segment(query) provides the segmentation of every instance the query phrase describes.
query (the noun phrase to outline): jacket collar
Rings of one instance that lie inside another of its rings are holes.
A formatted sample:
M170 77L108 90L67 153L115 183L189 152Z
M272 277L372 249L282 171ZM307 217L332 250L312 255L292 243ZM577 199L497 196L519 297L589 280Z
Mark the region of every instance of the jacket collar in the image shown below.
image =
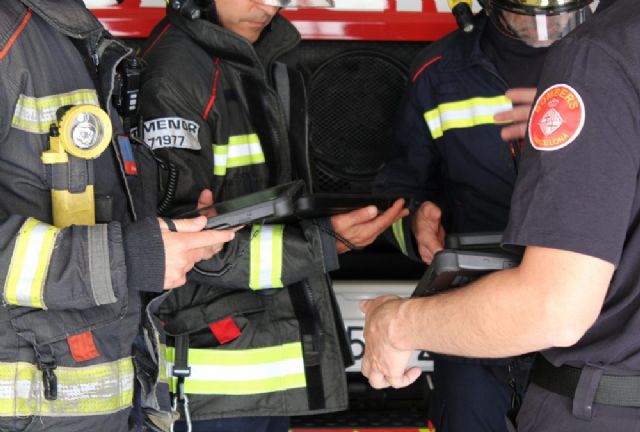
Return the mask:
M104 28L94 15L87 9L82 0L20 0L24 5L30 8L58 31L70 37L80 39L85 39L103 32Z
M477 65L492 65L487 60L481 46L481 41L484 33L487 26L488 18L483 12L474 16L474 30L470 35L459 30L453 33L446 53L441 62L440 67L445 71L454 71Z
M297 46L301 38L299 33L291 23L278 14L274 18L269 27L265 29L259 40L254 45L240 36L218 25L204 19L190 21L171 8L167 8L167 14L169 22L184 32L193 40L213 56L222 58L242 64L251 68L258 68L263 70L280 57L292 50Z

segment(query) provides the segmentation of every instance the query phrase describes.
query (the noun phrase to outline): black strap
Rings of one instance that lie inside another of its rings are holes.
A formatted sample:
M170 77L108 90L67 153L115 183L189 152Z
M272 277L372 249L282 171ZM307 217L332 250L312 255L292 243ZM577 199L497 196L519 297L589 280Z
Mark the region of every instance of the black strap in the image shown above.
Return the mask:
M539 387L563 396L573 399L582 373L582 369L565 365L556 367L547 361L542 355L537 355L531 374L531 381ZM594 402L609 405L631 407L640 407L640 375L626 376L608 375L604 374L601 378L595 395Z
M297 70L287 67L283 64L277 64L280 70L276 69L276 87L287 116L287 124L289 133L291 157L294 174L294 178L298 178L304 180L308 190L313 192L313 172L310 165L309 146L309 121L307 107L307 101L306 86L302 74Z
M191 370L188 364L189 335L181 335L175 337L175 360L172 372L172 375L177 378L178 383L176 393L178 401L181 402L185 400L184 383L185 378L191 375Z
M168 228L170 232L177 232L177 228L174 222L171 218L167 217L162 217L160 218L164 221Z
M321 363L321 354L324 348L324 337L320 327L320 318L316 309L313 305L313 301L311 289L307 281L303 281L290 286L288 290L295 314L300 326L301 338L302 342L309 410L318 410L326 408L324 387Z

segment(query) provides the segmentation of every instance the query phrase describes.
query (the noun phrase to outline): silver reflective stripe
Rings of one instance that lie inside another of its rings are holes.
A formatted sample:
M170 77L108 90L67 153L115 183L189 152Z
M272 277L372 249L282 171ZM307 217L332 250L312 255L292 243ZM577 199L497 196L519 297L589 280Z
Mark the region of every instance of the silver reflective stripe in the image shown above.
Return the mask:
M99 100L96 91L92 89L83 89L39 98L27 96L23 94L20 95L16 104L12 121L12 127L32 133L43 134L49 132L50 127L56 120L56 113L59 108L64 106L71 105L87 104L99 106Z
M214 162L214 175L222 176L226 174L227 169L261 164L265 163L265 158L258 135L256 134L243 135L233 136L229 138L229 143L224 145L213 144Z
M4 287L4 298L7 304L47 309L44 300L44 289L52 254L57 236L60 230L53 226L41 222L32 218L28 218L21 227L16 240Z
M283 256L283 239L284 225L265 225L263 226L253 226L250 247L250 281L249 285L252 289L277 288L283 288L282 276Z
M302 347L300 341L282 345L240 350L218 349L189 349L189 364L191 368L191 374L185 381L185 392L191 394L246 395L270 393L284 391L295 388L304 388L306 384ZM168 348L167 352L168 366L167 376L171 376L175 352L173 348ZM176 388L176 379L172 377L170 381L170 389L175 392Z
M107 414L126 409L132 405L134 372L131 358L124 358L117 361L79 368L59 367L55 369L57 380L57 399L53 401L45 400L44 395L42 373L36 365L24 362L0 362L0 416L6 417L29 416L83 416Z
M105 223L88 227L88 241L89 269L92 291L97 305L109 304L117 302L113 289L110 268L108 237L108 227Z
M512 109L512 103L505 95L493 97L478 97L459 101L444 103L429 111L424 114L424 118L430 130L433 140L442 137L445 132L450 129L469 128L485 124L494 124L497 122L492 118L496 113L506 111Z

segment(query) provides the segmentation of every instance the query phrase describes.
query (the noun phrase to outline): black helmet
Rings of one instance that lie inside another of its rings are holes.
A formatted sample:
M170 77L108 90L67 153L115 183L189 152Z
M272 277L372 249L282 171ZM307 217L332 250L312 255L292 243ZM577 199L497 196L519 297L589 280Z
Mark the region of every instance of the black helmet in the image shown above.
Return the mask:
M519 39L528 45L536 47L547 46L563 37L589 17L592 12L590 5L594 0L484 0L485 11L498 29L509 36Z

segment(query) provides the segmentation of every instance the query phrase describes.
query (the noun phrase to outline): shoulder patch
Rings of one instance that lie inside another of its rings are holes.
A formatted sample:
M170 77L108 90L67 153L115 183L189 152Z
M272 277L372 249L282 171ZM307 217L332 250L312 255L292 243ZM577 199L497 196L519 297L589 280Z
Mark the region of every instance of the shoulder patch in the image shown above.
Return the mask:
M196 122L186 119L178 117L167 117L144 121L144 141L151 149L170 148L176 148L192 150L200 150L201 148L198 138L199 126ZM138 136L137 130L132 130L133 136Z
M528 129L529 138L532 146L536 149L542 151L552 151L562 149L574 141L580 134L584 125L585 117L585 107L581 96L574 88L565 84L558 84L548 88L542 93L533 107Z

